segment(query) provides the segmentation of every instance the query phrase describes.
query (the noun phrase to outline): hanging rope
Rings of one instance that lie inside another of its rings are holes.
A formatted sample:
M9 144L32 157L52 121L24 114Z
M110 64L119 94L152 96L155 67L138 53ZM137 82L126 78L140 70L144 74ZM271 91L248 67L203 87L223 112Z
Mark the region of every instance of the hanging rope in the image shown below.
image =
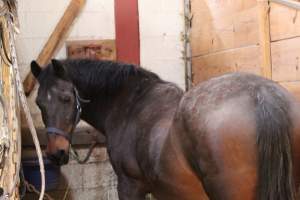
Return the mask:
M24 111L27 122L33 138L37 153L40 167L41 177L41 190L39 200L44 199L45 185L45 177L44 166L40 146L34 125L30 113L25 95L23 89L21 82L17 61L15 45L14 40L15 40L14 35L18 30L18 25L16 11L16 1L10 0L6 0L2 2L0 10L0 16L5 18L5 20L2 20L1 27L0 35L1 39L1 55L3 62L12 67L10 74L13 79L11 87L11 94L13 98L16 93L18 93L21 103L22 107ZM2 191L3 194L0 194L0 200L6 200L13 195L19 181L19 177L21 158L21 137L19 127L13 127L18 131L17 137L15 142L16 144L15 146L17 151L16 170L15 176L12 182L11 188L6 191ZM8 36L7 40L5 40L4 28L8 29ZM9 48L6 47L5 41L10 41L9 42ZM14 114L13 118L16 119L17 118L16 113L12 113ZM1 150L5 151L5 149L1 147ZM1 106L5 107L4 102ZM11 153L12 149L9 149ZM10 52L10 56L8 52Z
M43 200L45 191L45 172L42 154L39 141L38 139L36 130L34 126L33 120L31 116L26 97L24 92L22 83L20 77L19 70L17 62L16 51L14 41L15 37L14 39L13 23L10 17L8 17L10 38L11 44L11 46L10 44L12 55L12 64L14 75L17 91L20 98L21 104L24 111L26 120L30 130L36 150L38 158L40 168L41 178L41 190L39 198L39 200Z

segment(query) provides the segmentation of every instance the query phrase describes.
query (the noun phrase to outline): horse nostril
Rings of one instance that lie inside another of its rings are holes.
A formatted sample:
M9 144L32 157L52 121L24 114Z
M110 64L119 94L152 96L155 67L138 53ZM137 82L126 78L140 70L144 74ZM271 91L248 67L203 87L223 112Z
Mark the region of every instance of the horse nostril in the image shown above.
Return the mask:
M69 159L69 157L65 150L59 150L54 154L47 153L47 156L52 162L53 163L59 166L63 165L68 163Z
M64 156L65 154L65 150L59 150L58 152L59 156Z

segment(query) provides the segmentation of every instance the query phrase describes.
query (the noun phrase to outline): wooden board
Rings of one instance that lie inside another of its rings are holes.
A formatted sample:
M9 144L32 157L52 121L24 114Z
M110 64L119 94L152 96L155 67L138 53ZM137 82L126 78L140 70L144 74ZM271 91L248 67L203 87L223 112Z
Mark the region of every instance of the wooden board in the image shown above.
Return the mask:
M271 38L272 41L280 40L293 37L297 37L300 36L300 14L297 10L281 5L275 3L271 3L270 18Z
M299 11L274 3L270 3L270 32L267 24L262 13L266 14L268 12L262 12L256 0L249 0L245 1L237 0L234 4L229 0L220 1L202 0L191 0L193 17L191 34L193 75L194 84L208 79L215 76L234 71L245 71L257 74L265 75L280 83L300 99L300 71L299 67L300 47L300 15ZM270 51L267 51L270 46L269 40L272 40L271 47L271 58ZM264 45L259 46L263 41L265 41ZM269 32L271 39L267 36ZM266 62L271 60L271 63Z
M193 83L196 84L200 82L208 79L212 77L220 75L228 72L232 72L239 71L248 72L256 74L261 74L260 61L260 55L259 46L256 45L254 46L237 49L224 51L219 53L202 56L193 58L192 62L193 72L194 77L193 78Z
M68 41L66 45L67 47L67 57L72 59L77 58L86 58L100 60L116 60L116 54L115 41L113 40L85 40L83 41Z
M195 56L203 55L227 49L244 47L245 46L257 44L259 39L258 34L257 5L256 0L236 0L233 4L230 0L222 1L200 0L191 0L193 20L192 21L191 37L192 51L192 55Z
M300 80L300 64L299 60L300 54L300 38L294 38L292 39L284 40L276 42L272 42L271 46L272 58L272 70L273 80L280 82L287 81L296 81Z

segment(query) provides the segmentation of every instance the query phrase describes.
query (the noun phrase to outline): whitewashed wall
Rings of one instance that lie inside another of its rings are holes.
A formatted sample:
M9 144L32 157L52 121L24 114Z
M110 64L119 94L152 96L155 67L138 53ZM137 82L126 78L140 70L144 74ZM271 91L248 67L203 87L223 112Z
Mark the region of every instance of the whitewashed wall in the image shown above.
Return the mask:
M141 65L160 75L163 79L174 82L183 88L185 88L185 70L183 58L183 53L182 55L184 45L182 39L182 34L184 30L184 0L140 0L139 3L140 30L141 60Z
M164 79L175 82L184 88L184 63L182 59L183 44L181 38L182 31L184 30L183 5L183 0L139 0L140 29L141 55L141 65L160 75ZM22 77L29 71L29 64L32 59L36 59L44 44L71 0L21 0L19 3L19 11L21 27L21 32L17 40L17 48ZM114 14L114 0L87 0L87 3L78 19L76 20L67 40L98 39L115 39ZM65 58L66 51L64 45L55 57L60 58Z
M36 59L43 46L58 22L69 3L71 0L19 0L19 7L20 23L21 25L20 34L17 39L17 52L22 73L22 77L24 77L25 73L29 71L29 64L32 59ZM84 8L78 19L76 20L67 40L98 39L115 39L114 14L114 0L87 0ZM64 45L55 57L60 58L65 58L66 52Z

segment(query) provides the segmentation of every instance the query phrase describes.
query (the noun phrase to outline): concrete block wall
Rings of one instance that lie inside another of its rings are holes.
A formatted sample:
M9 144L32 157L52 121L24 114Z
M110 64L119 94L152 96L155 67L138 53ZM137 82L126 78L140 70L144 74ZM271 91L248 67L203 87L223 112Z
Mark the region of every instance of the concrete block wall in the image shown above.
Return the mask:
M21 27L20 29L20 33L17 38L17 50L20 67L23 79L29 70L29 64L31 60L36 59L39 53L67 7L70 1L71 0L27 0L25 1L19 1L19 9L18 9ZM102 1L98 0L88 0L80 15L75 22L66 40L102 39L115 39L114 16L114 0L106 0ZM66 50L63 45L60 50L56 55L57 58L66 58Z
M160 75L162 79L177 83L180 87L185 88L185 70L183 56L184 45L183 43L182 36L184 29L184 0L139 0L140 40L140 44L141 50L140 54L141 58L141 65L146 68Z
M140 0L139 3L141 58L141 65L150 70L158 74L163 78L170 81L175 82L184 88L184 63L182 59L183 46L182 35L184 28L184 22L183 11L184 5L183 0ZM20 33L17 38L17 47L19 62L23 79L29 70L29 64L31 60L37 58L38 55L70 1L70 0L28 0L24 1L19 1L19 11L21 28ZM114 6L114 0L88 0L81 14L74 24L66 40L103 39L115 39ZM63 45L60 50L56 55L57 58L66 58L66 50Z

